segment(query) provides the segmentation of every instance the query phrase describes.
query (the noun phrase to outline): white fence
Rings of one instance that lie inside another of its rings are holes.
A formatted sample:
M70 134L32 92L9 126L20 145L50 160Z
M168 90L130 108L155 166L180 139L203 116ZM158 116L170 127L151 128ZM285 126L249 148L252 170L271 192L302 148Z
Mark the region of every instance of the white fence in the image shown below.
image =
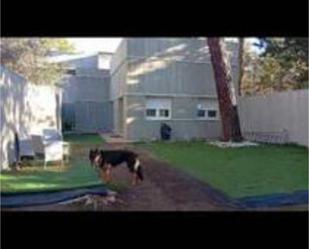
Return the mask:
M308 89L304 90L289 91L262 96L240 97L238 101L240 121L243 134L245 137L251 140L276 143L286 143L288 142L308 146Z

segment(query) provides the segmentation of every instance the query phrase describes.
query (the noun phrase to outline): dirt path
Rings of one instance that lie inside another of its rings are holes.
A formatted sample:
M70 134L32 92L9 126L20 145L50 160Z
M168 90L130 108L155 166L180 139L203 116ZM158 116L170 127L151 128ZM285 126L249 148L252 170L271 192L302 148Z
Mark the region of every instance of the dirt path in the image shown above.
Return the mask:
M198 210L202 211L207 210L234 210L237 206L232 203L228 203L218 198L217 194L210 187L188 175L183 173L167 164L156 159L146 151L139 148L122 145L110 145L109 148L126 148L134 150L140 155L140 159L144 168L145 180L142 184L134 187L130 187L127 191L119 194L119 198L123 203L110 207L110 210L139 210L154 211L158 210L181 211L191 211ZM126 168L124 167L115 171L115 179L128 180L129 175Z

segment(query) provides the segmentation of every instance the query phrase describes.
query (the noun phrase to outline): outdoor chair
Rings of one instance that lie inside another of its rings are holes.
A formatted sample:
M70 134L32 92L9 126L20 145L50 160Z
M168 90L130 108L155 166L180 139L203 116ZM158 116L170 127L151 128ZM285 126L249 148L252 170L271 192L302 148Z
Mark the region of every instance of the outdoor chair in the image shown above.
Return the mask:
M67 144L63 142L63 138L61 133L59 131L51 129L47 129L43 130L43 135L42 139L44 147L44 168L46 168L47 162L54 161L61 161L61 162L63 166L64 150L64 146Z

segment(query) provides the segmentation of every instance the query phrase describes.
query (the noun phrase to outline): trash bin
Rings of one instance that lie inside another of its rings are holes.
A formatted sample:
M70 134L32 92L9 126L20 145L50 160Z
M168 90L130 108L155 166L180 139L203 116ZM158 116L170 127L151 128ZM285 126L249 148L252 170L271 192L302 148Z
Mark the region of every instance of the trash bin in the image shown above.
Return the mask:
M161 137L161 139L165 141L168 140L172 139L171 138L171 134L172 130L170 126L164 123L162 124L161 125L160 131Z

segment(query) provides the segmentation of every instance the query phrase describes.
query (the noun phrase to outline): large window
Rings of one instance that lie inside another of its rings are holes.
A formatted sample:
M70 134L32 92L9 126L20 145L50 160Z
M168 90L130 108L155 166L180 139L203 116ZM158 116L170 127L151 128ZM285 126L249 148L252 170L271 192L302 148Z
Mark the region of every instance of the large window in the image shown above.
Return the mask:
M170 119L171 117L171 99L163 98L147 98L146 103L146 119L155 120L163 120Z
M214 120L218 120L219 118L218 108L212 105L208 105L204 103L202 103L197 106L197 117L200 119Z

